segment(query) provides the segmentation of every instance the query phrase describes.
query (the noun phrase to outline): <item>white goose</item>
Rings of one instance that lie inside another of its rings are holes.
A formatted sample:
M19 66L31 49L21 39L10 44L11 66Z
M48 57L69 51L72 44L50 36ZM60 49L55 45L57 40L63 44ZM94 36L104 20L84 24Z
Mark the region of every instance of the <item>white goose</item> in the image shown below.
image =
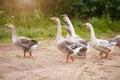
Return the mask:
M32 50L34 50L38 45L39 44L41 43L35 40L29 39L31 38L21 37L17 37L15 28L13 24L9 23L7 24L4 25L4 26L10 29L11 29L12 33L12 38L13 44L14 44L23 51L24 51L24 57L26 57L26 52L29 52L29 55L32 56Z
M106 53L106 58L108 58L108 55L111 50L112 50L116 43L114 42L110 42L107 40L97 39L95 36L93 27L90 23L86 23L82 26L86 26L86 28L90 29L91 35L91 39L90 43L93 48L95 48L95 49L100 51L100 60L102 57L102 53Z
M84 56L82 57L86 58L86 54L88 49L88 47L86 43L87 42L85 42L82 40L75 40L80 38L77 38L79 37L74 38L71 33L71 31L70 31L68 26L62 26L62 28L64 28L67 32L68 30L68 34L67 37L70 37L68 39L66 38L68 41L75 43L76 47L81 47L81 48L77 54L79 56Z
M57 29L58 27L57 33L56 44L58 49L62 52L66 54L66 63L68 63L68 62L69 56L73 62L74 60L74 55L78 53L81 48L81 47L76 48L75 45L75 43L73 43L65 39L62 35L61 30L61 26L60 19L57 17L51 17L53 18L49 18L57 24Z
M62 15L64 21L68 23L69 26L64 26L62 27L68 31L67 37L66 35L66 39L67 39L74 42L84 48L87 48L83 50L82 51L83 54L79 53L78 55L83 55L85 59L86 55L86 53L89 49L89 45L88 42L87 42L83 39L77 35L76 34L73 26L69 18L65 13L64 15Z
M70 31L71 35L71 37L68 33L66 37L66 38L72 41L75 40L73 41L78 40L84 41L82 38L77 35L76 34L73 26L69 18L65 13L64 15L62 15L64 21L68 23L69 26L66 28Z

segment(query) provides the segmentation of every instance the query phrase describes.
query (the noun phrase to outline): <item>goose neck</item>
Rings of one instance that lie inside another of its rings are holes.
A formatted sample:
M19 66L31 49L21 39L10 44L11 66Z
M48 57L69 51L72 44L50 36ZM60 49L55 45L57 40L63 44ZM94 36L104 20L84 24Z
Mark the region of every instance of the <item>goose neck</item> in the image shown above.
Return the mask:
M58 28L57 33L57 40L60 40L62 38L61 25L60 20L57 24Z
M71 34L74 35L75 35L75 32L72 24L69 18L68 17L68 21L67 21L70 27Z
M16 31L14 27L12 29L12 40L14 43L17 38Z
M97 40L96 39L93 27L91 25L90 29L91 33L91 41Z

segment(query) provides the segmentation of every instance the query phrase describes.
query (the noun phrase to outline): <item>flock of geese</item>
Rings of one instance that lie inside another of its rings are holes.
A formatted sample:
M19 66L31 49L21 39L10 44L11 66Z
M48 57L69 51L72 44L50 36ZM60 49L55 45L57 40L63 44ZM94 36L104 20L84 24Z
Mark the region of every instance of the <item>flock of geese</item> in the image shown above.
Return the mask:
M120 35L117 36L111 40L99 39L96 38L92 24L88 23L83 24L83 26L89 29L91 33L90 34L91 37L89 42L87 41L86 41L80 37L76 34L73 26L72 23L69 18L66 14L62 15L63 19L68 25L66 26L62 26L59 18L57 17L55 17L49 18L57 24L57 32L56 41L56 45L59 50L66 55L66 61L65 61L67 64L69 59L73 62L75 58L75 55L83 56L83 58L86 58L86 53L89 52L89 46L91 46L95 49L99 51L100 51L100 59L102 58L102 54L104 53L106 54L106 58L108 58L108 55L111 50L112 52L112 49L116 46L120 48ZM11 29L12 33L12 38L13 44L14 44L24 52L24 57L26 57L26 53L29 52L29 55L32 56L32 51L42 42L34 40L29 38L23 37L19 37L17 36L15 28L13 24L9 23L8 23L4 25L6 27L10 29ZM65 39L62 35L62 29L65 29L68 33Z

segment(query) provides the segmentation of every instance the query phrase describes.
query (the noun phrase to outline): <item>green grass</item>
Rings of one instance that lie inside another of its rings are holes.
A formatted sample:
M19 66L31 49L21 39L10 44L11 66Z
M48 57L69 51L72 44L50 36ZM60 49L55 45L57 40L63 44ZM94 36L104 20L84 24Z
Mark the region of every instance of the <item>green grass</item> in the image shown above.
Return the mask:
M55 38L56 36L57 29L56 24L48 19L52 16L47 16L42 13L39 11L34 11L33 13L29 13L25 12L17 14L11 15L0 14L0 43L10 43L11 41L11 31L10 31L4 27L4 24L7 23L13 23L15 26L17 33L18 36L23 36L38 40L43 40L51 38ZM86 21L87 20L81 20L76 18L72 19L71 20L74 26L76 33L77 34L83 38L85 39L89 39L90 35L90 31L87 28L83 27L82 26L83 23L88 22L92 23L94 27L96 36L99 38L113 38L114 36L119 34L120 32L119 33L120 27L120 21L112 21L109 16L105 17L104 15L102 18L96 18L94 17ZM63 31L63 35L66 36L67 32L65 30L61 30ZM67 24L61 20L62 21L62 25L63 25ZM15 16L13 17L10 16Z
M90 31L86 28L82 26L83 24L84 23L89 22L93 25L95 32L96 37L99 38L111 38L115 37L115 36L120 34L120 30L119 32L120 28L120 21L112 21L109 16L105 17L104 16L101 18L94 18L94 17L86 21L81 21L76 19L72 19L74 20L72 21L75 28L76 33L82 37L86 39L89 39L90 37Z

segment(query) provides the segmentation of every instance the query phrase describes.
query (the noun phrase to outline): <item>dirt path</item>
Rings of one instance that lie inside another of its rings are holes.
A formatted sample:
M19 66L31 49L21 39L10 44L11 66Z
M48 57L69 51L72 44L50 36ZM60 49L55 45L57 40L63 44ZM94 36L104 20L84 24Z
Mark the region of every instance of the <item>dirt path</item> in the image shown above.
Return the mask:
M90 47L90 51L87 55L87 57L88 58L84 59L81 57L76 57L75 62L68 61L70 62L67 64L63 62L65 59L65 55L58 50L57 49L54 44L54 42L52 39L50 43L50 41L43 41L39 48L34 51L33 52L33 57L22 58L23 54L23 53L12 44L0 44L0 80L120 80L120 50L117 48L114 49L110 54L108 59L102 58L104 59L98 59L97 57L99 52L91 48Z

